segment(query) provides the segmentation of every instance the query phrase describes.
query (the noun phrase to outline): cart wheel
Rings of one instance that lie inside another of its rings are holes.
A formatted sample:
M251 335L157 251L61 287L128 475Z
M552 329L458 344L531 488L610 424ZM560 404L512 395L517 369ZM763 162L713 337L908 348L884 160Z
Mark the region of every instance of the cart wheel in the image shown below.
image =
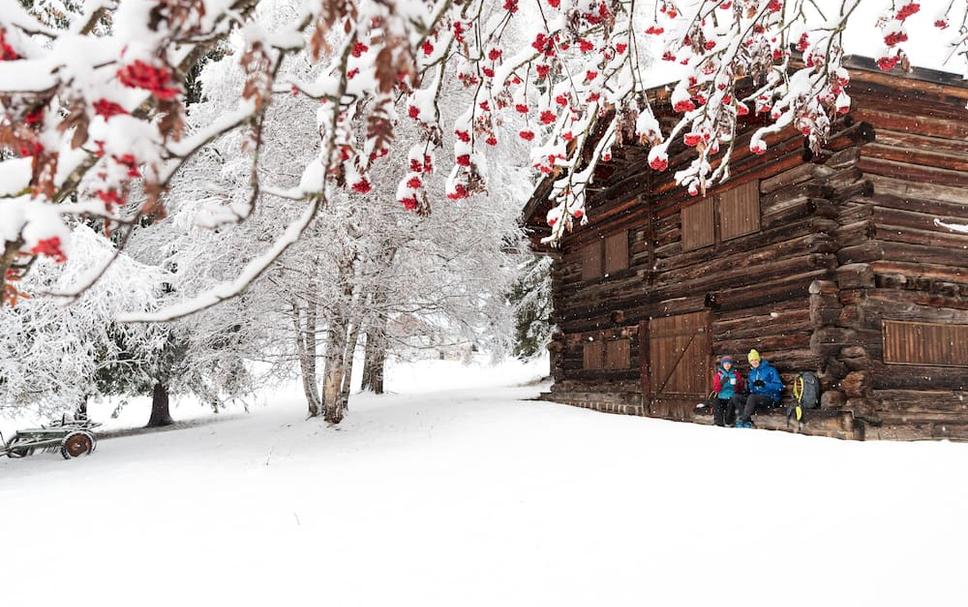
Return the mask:
M17 446L18 443L23 442L27 442L27 440L16 436L8 442L6 449L6 453L9 458L22 458L32 454L33 450L31 447L25 446Z
M92 453L94 448L94 440L92 436L85 432L73 432L64 439L61 446L61 453L64 459L71 459L83 455Z

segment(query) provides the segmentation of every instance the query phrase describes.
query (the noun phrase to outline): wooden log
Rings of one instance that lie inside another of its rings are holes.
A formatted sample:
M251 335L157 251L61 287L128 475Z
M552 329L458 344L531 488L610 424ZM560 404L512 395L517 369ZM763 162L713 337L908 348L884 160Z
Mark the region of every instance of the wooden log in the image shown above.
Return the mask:
M864 145L861 151L861 157L879 159L902 163L911 164L963 172L968 172L968 156L961 154L955 154L945 150L937 151L930 148L903 147L895 145L883 145L876 143Z
M964 283L968 282L968 267L963 266L959 267L955 266L940 265L889 260L871 262L870 269L876 274L898 274L913 278L933 280L940 280L949 282Z
M790 206L800 204L804 201L811 199L821 199L828 200L835 193L835 189L825 183L827 182L809 181L775 191L768 194L762 194L760 198L761 208L766 215L775 210L781 210Z
M821 409L834 409L843 407L847 400L846 396L843 392L836 390L828 390L821 393L820 404Z
M808 313L809 307L809 302L808 295L804 294L803 297L787 299L780 301L765 302L759 305L736 309L720 309L716 311L715 318L722 321L741 319L760 316L770 316L774 314L783 314L799 312Z
M872 237L884 242L894 242L960 251L968 260L968 234L962 234L943 231L941 227L935 224L939 231L924 230L916 228L891 225L878 225L874 227Z
M931 389L968 390L968 375L965 368L953 367L921 366L897 364L885 364L875 359L872 363L870 372L873 376L872 387L876 389L922 389L926 387Z
M828 175L834 171L827 167L810 164L801 164L801 165L778 174L772 177L760 181L759 187L761 194L768 194L777 190Z
M843 327L859 327L863 325L862 310L861 305L847 305L842 307L838 316L833 324Z
M855 330L840 327L824 326L818 328L813 331L809 344L810 349L819 356L826 357L832 356L840 352L843 347L856 343L857 336Z
M782 373L798 373L805 370L818 371L823 363L823 359L808 349L799 349L795 350L788 350L773 352L761 352L764 358L768 359L773 366Z
M842 169L854 165L859 158L860 152L859 147L851 147L835 152L829 155L824 162L824 166L834 169Z
M826 295L836 295L839 291L839 287L834 281L826 280L816 280L811 282L808 291L811 295L819 294Z
M874 287L874 272L870 264L862 263L840 265L835 271L836 281L840 289L843 290Z
M839 318L843 306L841 305L837 294L829 294L811 293L810 300L809 320L812 327L818 327L835 324Z
M872 220L879 226L894 226L898 228L925 230L931 232L939 232L941 236L947 237L953 234L938 224L938 221L956 224L965 221L965 218L949 215L932 215L925 213L878 207L873 207L872 212Z
M877 412L877 401L863 396L849 397L841 408L851 412L854 418L863 419L880 423Z
M845 378L841 380L839 385L844 394L849 398L865 397L868 393L871 387L871 379L868 371L851 371Z
M871 195L874 191L874 186L866 174L865 179L854 182L836 190L829 198L833 202L837 204L841 204L856 197L865 197Z
M948 324L968 324L968 309L962 308L948 308L923 305L899 299L879 298L867 299L860 307L863 311L862 320L865 327L880 329L883 319L913 321Z
M851 111L856 120L867 122L873 125L876 131L882 127L895 131L905 131L924 134L951 139L968 140L968 127L963 120L932 119L919 114L921 112L913 112L908 115L879 110L864 108L859 108Z
M799 198L782 205L776 205L769 208L765 208L761 220L761 226L763 230L787 227L792 223L808 217L822 217L826 219L835 219L839 212L836 206L827 199L817 198ZM823 225L829 233L837 229L836 224L825 224L815 223L818 227Z
M868 220L872 219L872 212L871 210L872 204L869 198L861 197L856 197L839 203L840 213L838 217L838 222L843 226L857 221Z
M810 314L808 309L799 307L787 310L771 310L765 313L723 317L719 315L711 322L711 333L715 339L737 339L769 334L776 334L788 331L806 331L810 329Z
M850 370L844 363L836 358L831 357L827 357L824 361L821 371L820 381L823 389L832 389L834 385L847 375Z
M878 400L884 409L912 412L945 412L954 413L962 416L962 423L968 418L968 392L953 390L941 390L922 389L918 390L874 390L871 397Z
M849 247L863 244L873 238L876 233L876 227L872 219L865 219L864 220L853 222L843 225L835 231L834 236L841 247Z
M740 339L730 339L714 340L712 350L714 355L735 354L739 352L745 352L752 348L765 352L774 352L790 350L803 349L810 347L811 335L809 331L802 331L798 332L790 331L780 335L762 335Z
M873 185L872 199L877 200L877 196L882 195L894 196L904 199L953 203L963 205L965 196L963 187L955 187L933 182L926 182L913 180L895 175L866 175Z
M922 150L931 150L937 152L947 152L960 156L968 158L968 144L965 140L928 136L912 132L893 130L886 128L878 128L876 137L877 143L896 148L908 148Z
M852 346L847 346L841 350L841 357L863 357L867 356L866 351L863 346L854 345Z
M871 240L865 240L861 244L845 247L838 251L837 256L839 262L844 265L855 263L862 263L882 259L884 256L883 248L879 242Z
M800 273L768 283L763 283L711 292L707 297L707 305L718 310L732 310L770 304L776 302L807 296L810 282L819 278L824 278L828 276L828 270L824 269Z
M962 310L968 310L968 299L963 298L956 295L950 296L922 292L898 290L877 289L869 292L866 298L875 301L881 301L933 308L948 308Z
M869 197L870 203L878 208L878 222L895 225L906 225L928 229L936 228L932 220L926 224L916 222L911 224L898 223L889 219L893 217L905 217L905 215L894 215L886 214L884 209L894 209L914 214L922 214L932 219L936 217L961 218L968 218L968 209L965 204L964 191L947 188L936 190L928 186L888 179L879 179L875 182L877 191ZM882 190L897 191L900 195L882 192ZM937 193L938 197L931 197Z

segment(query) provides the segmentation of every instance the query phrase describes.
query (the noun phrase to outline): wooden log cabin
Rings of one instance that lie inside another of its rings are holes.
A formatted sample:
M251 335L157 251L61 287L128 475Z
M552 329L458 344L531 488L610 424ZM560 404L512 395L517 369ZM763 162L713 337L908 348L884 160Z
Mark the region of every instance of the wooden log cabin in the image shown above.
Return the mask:
M701 197L692 197L672 180L695 151L670 147L670 168L660 174L647 168L647 148L632 143L613 150L613 159L599 168L587 205L589 223L565 236L557 248L543 246L550 180L540 185L521 216L536 251L553 256L554 335L551 342L553 386L545 399L603 411L709 423L694 407L708 395L717 358L733 354L745 374L747 350L755 347L780 371L788 390L799 371L816 372L822 388L821 408L808 411L799 432L854 439L968 439L968 236L944 225L968 224L968 85L953 74L917 69L904 75L881 73L868 58L850 57L852 111L837 122L823 152L815 155L793 129L770 138L767 154L755 157L747 149L753 123L738 136L730 180ZM784 414L780 411L755 417L757 428L790 429ZM657 88L656 114L667 128L676 118Z

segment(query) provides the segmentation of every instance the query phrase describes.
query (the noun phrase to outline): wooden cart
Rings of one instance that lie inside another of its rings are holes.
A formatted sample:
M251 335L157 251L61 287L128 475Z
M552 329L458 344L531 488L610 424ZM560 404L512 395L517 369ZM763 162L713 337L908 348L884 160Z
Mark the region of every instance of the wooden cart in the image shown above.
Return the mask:
M91 421L85 417L73 418L65 414L60 420L39 428L20 430L8 441L4 442L0 434L0 454L13 458L21 458L39 452L59 452L66 460L93 453L97 443L93 428L101 425Z

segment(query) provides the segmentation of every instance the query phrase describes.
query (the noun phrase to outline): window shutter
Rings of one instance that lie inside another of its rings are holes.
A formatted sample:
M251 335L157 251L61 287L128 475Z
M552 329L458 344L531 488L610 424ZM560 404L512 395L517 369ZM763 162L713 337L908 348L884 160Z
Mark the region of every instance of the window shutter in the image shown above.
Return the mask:
M629 264L628 253L628 232L624 230L605 238L605 273L610 274L628 268Z
M606 344L606 369L626 369L630 367L630 339L609 340Z
M594 341L586 341L583 345L583 368L587 370L599 370L603 368L604 348L604 343L601 336L596 336Z
M884 363L942 366L968 367L968 325L939 324L883 320Z
M602 244L600 240L599 240L585 246L582 250L582 280L591 280L602 276Z
M681 212L682 231L682 247L684 251L696 249L713 244L715 240L714 219L714 198L706 198L688 207L683 208Z
M724 241L758 231L760 226L759 182L754 180L721 193L719 210L721 239Z

